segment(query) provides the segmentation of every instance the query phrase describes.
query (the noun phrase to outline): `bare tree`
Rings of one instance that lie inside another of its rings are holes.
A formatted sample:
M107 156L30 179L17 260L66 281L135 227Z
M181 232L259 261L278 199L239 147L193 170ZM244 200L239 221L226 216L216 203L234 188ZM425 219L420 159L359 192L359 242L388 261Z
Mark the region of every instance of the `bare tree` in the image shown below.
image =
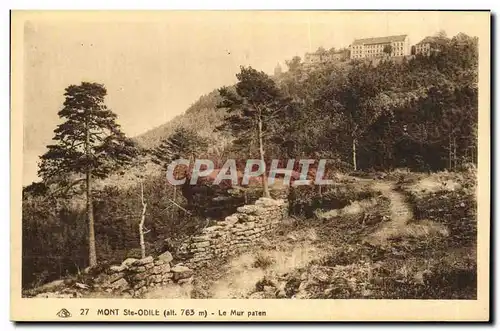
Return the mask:
M144 227L147 204L145 201L144 196L144 184L142 179L141 179L140 183L140 187L141 193L140 191L142 210L141 217L139 225L139 234L140 240L141 254L141 258L145 258L146 256L146 250L144 236L145 233L149 232L148 230L144 231L145 229Z

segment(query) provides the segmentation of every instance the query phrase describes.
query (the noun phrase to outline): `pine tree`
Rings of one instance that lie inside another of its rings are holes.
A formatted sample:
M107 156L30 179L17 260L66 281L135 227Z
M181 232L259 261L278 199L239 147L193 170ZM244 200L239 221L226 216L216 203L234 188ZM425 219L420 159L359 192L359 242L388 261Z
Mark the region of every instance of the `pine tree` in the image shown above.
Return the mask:
M219 90L222 100L218 107L227 109L228 114L222 127L227 128L237 137L240 144L247 143L256 137L258 142L259 152L261 163L264 168L264 172L262 177L263 189L263 193L265 197L270 197L267 180L265 164L265 153L264 138L266 130L270 129L272 122L278 117L289 101L284 97L274 81L264 72L255 70L251 67L246 68L242 66L239 73L236 76L238 80L235 90L225 87Z
M181 127L176 129L172 135L162 141L160 145L151 151L153 162L161 166L166 170L171 162L178 159L185 158L193 162L197 154L207 149L208 145L207 141L197 133L194 131ZM173 191L172 200L175 205L177 202L177 187L173 185ZM174 176L177 177L183 177L181 168L177 167Z
M92 197L92 184L94 178L105 178L113 171L130 162L135 156L137 151L133 142L124 135L116 121L117 116L105 106L104 100L107 93L106 88L101 84L96 83L82 82L81 85L69 85L65 91L65 100L63 109L58 112L59 117L66 120L54 130L55 135L53 139L56 143L47 146L48 150L41 158L39 176L48 182L54 180L61 184L68 184L65 179L81 175L85 176L72 181L69 186L74 185L79 182L85 182L86 200L86 206L89 230L88 238L89 248L89 265L93 266L97 264Z
M206 140L195 132L186 128L180 127L171 135L166 139L163 140L160 145L151 151L154 162L162 166L166 169L172 161L182 158L193 159L195 155L204 150L209 146Z

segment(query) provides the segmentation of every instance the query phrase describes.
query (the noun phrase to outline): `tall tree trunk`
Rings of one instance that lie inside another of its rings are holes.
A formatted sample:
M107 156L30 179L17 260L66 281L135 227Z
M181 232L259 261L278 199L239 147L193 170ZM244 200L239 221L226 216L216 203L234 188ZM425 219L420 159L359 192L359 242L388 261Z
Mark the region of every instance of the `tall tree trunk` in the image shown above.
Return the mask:
M141 219L139 225L140 246L141 248L141 258L145 258L146 256L146 251L144 237L144 228L145 216L147 205L144 200L144 188L142 180L141 180L140 184L141 190L141 200L142 208Z
M258 123L258 129L259 147L260 157L263 168L264 166L264 171L262 177L263 189L263 193L264 197L270 198L270 194L268 186L267 175L267 171L264 156L263 137L262 122L262 118L259 110Z
M93 204L92 197L92 179L91 168L88 164L86 172L86 186L87 214L89 230L89 236L88 240L89 244L89 266L91 267L97 265L96 248L95 236L94 225ZM90 155L90 129L86 124L86 135L85 148L86 156L89 157Z
M89 244L89 266L94 266L97 264L95 234L94 227L93 205L92 198L92 189L91 185L92 181L91 175L91 171L87 169L86 178L86 184L87 214L89 230L89 236L88 240Z
M177 188L177 186L175 185L173 185L173 192L172 199L175 203L176 202ZM174 209L171 209L170 212L170 217L173 218L174 216Z
M456 170L457 168L457 149L456 138L454 135L453 140L453 156L454 164L453 169Z
M357 169L357 156L356 151L357 139L355 138L353 138L352 148L352 152L353 168L355 172Z
M448 170L451 171L452 169L452 146L451 133L449 136L449 143L448 150L449 148L448 158L449 156L448 165Z

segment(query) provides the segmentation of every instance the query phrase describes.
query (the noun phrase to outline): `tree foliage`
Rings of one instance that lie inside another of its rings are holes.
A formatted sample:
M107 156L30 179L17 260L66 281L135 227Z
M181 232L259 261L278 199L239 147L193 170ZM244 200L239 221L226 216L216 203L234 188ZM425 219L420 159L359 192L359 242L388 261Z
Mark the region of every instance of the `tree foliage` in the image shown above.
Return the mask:
M238 80L234 91L226 87L219 90L222 100L218 107L227 109L228 115L225 119L225 123L220 127L223 129L229 129L237 139L233 143L238 145L249 147L247 156L249 157L254 153L251 149L253 145L257 145L260 158L262 162L261 166L265 167L265 137L288 104L286 99L276 84L274 80L262 71L258 71L250 67L246 68L242 66L239 73L236 76ZM263 180L263 187L264 195L269 197L266 175L264 169Z
M126 137L116 122L116 114L107 108L104 101L107 92L103 84L83 82L80 86L72 85L66 88L64 106L57 114L65 121L54 130L54 144L47 146L48 150L41 158L39 175L45 181L56 181L56 185L71 185L85 180L85 186L86 190L89 250L89 263L91 267L97 263L92 194L92 186L93 178L104 178L114 171L131 162L137 153L134 143ZM68 183L68 179L73 180L75 175L85 175L85 178L80 178L72 183Z
M54 130L53 144L47 146L48 151L41 157L39 176L45 180L58 178L62 176L84 174L90 169L92 177L103 178L112 172L130 161L135 156L135 147L132 141L126 137L116 122L117 115L105 106L104 100L107 92L102 84L84 82L80 85L71 85L66 88L64 106L57 114L65 121Z
M208 143L205 138L202 137L192 130L181 127L174 131L174 133L167 138L163 140L159 146L152 150L153 160L156 163L161 165L166 169L171 162L181 158L192 159L201 152L205 151L208 147Z
M397 61L389 58L375 63L354 60L346 64L323 64L309 70L303 67L284 73L279 82L279 86L289 97L297 102L287 115L281 118L275 136L280 137L276 142L276 157L311 155L312 151L339 159L339 169L348 164L353 165L353 141L356 141L356 160L360 169L390 169L396 167L409 167L416 170L431 170L456 169L466 162L477 162L477 39L460 34L450 39L443 39L440 50L428 56L418 55L414 58Z

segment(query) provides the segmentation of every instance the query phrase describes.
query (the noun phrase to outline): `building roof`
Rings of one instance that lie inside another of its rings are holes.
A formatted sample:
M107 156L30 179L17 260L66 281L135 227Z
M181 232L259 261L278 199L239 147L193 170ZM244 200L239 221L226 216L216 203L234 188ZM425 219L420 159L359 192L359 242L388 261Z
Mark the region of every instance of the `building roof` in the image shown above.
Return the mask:
M418 45L426 43L434 43L441 44L446 43L444 42L446 41L441 38L429 36L426 37L418 43L416 44Z
M407 35L397 35L395 36L377 37L373 38L355 39L352 45L375 44L385 43L396 42L402 42L406 39Z

